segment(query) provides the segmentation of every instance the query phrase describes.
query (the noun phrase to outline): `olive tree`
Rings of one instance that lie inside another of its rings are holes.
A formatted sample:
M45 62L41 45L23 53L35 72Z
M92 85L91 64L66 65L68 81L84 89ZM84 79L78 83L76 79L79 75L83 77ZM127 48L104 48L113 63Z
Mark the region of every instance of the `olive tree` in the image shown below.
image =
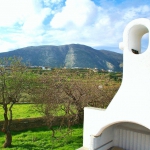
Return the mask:
M71 78L69 74L67 74L65 78L63 75L62 85L61 89L62 89L63 96L60 98L64 97L63 109L69 117L69 115L73 115L75 116L73 119L71 118L72 123L74 121L78 121L78 123L83 123L84 106L85 107L90 106L94 107L105 108L108 106L118 89L120 85L120 84L113 80L107 75L109 74L103 74L95 73L90 70L85 73L80 72L76 74L75 72L72 76Z
M32 81L32 85L30 90L32 97L33 102L36 103L35 108L44 115L45 121L50 129L54 132L52 135L57 142L60 142L62 138L66 138L67 136L71 136L72 130L71 126L75 124L82 124L83 122L84 107L88 106L106 108L110 102L120 85L114 81L110 79L109 74L103 74L95 73L90 70L84 73L77 71L68 70L60 69L55 69L51 71L42 72L44 73L39 72L39 75ZM60 131L62 127L67 127L67 130L60 135L62 136L58 138L56 133L58 129ZM55 122L58 115L60 117L57 121L57 128L53 128L54 125L56 125Z
M94 72L90 70L85 72L75 71L60 69L56 69L54 70L40 75L40 77L38 80L40 86L36 87L32 92L36 92L35 94L35 98L39 111L44 113L46 117L46 121L50 122L51 127L52 125L53 120L57 113L61 111L62 120L61 125L67 125L69 127L75 123L83 123L83 119L84 107L88 106L106 108L112 99L114 95L118 89L120 85L113 80L111 80L108 74L104 74L94 73Z
M4 113L4 122L3 126L2 131L6 136L5 142L3 145L4 148L9 147L10 147L12 142L11 127L13 115L12 109L13 105L19 101L21 97L22 93L27 85L26 80L26 71L27 69L25 65L21 63L21 59L19 58L15 58L6 58L0 59L0 103L3 109Z
M59 111L59 104L61 103L59 100L59 87L58 80L55 75L54 77L49 71L41 73L41 71L37 71L36 76L35 78L32 78L32 80L29 91L30 91L29 94L31 95L32 101L35 105L34 109L38 112L41 113L45 121L45 122L49 128L53 131L53 135L54 137L53 122L55 118L55 117Z

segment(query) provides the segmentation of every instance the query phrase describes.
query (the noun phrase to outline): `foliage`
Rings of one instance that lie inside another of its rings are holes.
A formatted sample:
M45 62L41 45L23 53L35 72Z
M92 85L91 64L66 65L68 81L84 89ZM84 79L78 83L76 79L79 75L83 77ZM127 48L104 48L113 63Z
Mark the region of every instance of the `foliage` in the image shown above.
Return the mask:
M73 125L79 123L83 124L83 108L87 106L106 108L111 101L118 89L120 85L120 81L116 81L111 77L109 73L99 73L92 70L84 70L60 69L56 69L44 71L40 69L33 70L28 68L15 58L11 60L5 60L8 64L6 68L2 64L0 68L1 68L0 87L1 97L0 101L4 109L5 124L4 125L4 133L6 133L5 130L8 129L7 133L10 133L10 126L12 119L12 109L15 113L18 107L14 107L14 111L12 107L15 103L19 101L26 102L31 102L35 104L33 110L37 111L40 115L44 116L48 127L52 130L52 136L51 140L58 139L61 137L57 137L57 133L60 131L64 131L61 133L63 140L68 139L73 131L72 128ZM60 125L59 128L54 128L53 123L54 117L61 115L63 118L59 121ZM17 115L20 113L18 108ZM10 111L10 115L8 115L8 110ZM67 127L67 129L63 130L64 127ZM6 135L6 142L8 139ZM45 145L43 147L47 145L44 141ZM8 121L8 116L10 118Z
M15 58L4 58L0 60L0 104L2 105L4 112L4 123L2 131L5 133L6 137L5 143L4 143L3 147L7 147L11 146L12 138L10 130L10 128L12 120L13 113L12 112L12 108L15 103L18 102L21 96L21 95L27 87L27 82L26 67L25 65L21 63L21 59L19 58L13 57ZM9 112L9 116L8 114Z
M85 72L81 72L78 70L74 72L70 71L71 70L59 69L54 69L54 70L46 73L46 72L40 75L35 81L36 84L31 89L33 88L35 90L31 90L31 95L33 96L33 100L36 104L37 110L42 113L44 114L47 124L53 131L53 137L54 135L55 137L53 127L52 129L53 124L53 120L55 116L56 113L60 111L60 109L65 113L61 113L64 114L64 119L63 116L61 121L60 119L60 127L65 126L69 128L74 124L79 123L83 123L83 108L87 106L106 108L111 101L118 89L120 85L120 82L116 82L115 80L111 79L108 73L96 73L92 71L94 70L89 70ZM41 86L36 86L39 85Z
M121 81L122 79L122 73L110 73L109 75L111 79L114 79L116 81Z

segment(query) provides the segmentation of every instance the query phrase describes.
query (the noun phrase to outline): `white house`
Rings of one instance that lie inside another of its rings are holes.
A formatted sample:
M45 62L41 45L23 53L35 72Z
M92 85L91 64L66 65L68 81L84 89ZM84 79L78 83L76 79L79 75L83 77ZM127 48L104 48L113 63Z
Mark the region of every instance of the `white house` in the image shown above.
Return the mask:
M120 147L120 149L129 150L150 150L150 47L148 44L147 50L143 53L141 53L141 39L144 34L149 33L150 29L150 20L145 18L141 18L132 21L126 26L123 35L123 42L119 43L119 48L123 50L123 79L120 88L106 110L97 108L88 107L84 108L84 120L83 143L83 147L79 148L79 150L99 150L118 149L113 147Z

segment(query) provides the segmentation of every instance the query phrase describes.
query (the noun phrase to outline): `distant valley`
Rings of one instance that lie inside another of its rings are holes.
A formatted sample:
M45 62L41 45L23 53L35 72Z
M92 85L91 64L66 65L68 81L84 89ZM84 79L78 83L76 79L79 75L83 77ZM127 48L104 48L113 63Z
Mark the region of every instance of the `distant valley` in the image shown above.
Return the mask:
M118 71L122 71L122 68L123 58L122 54L117 53L105 50L97 50L85 45L75 44L71 44L69 45L53 46L49 45L41 46L33 46L22 48L7 52L0 53L0 58L5 57L14 57L12 56L22 57L22 58L24 62L28 62L33 66L47 66L53 68L58 68L62 67L71 68L96 68L106 70Z

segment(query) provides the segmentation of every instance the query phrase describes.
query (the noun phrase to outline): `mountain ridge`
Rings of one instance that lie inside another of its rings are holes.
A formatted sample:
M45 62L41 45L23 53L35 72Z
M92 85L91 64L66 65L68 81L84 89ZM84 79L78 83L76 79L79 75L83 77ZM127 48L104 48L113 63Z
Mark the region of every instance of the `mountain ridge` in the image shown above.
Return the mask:
M67 68L73 68L77 67L82 68L96 68L100 69L118 71L122 71L122 66L123 58L122 54L106 50L97 50L89 46L78 44L71 44L67 45L62 45L58 46L50 45L32 46L21 48L7 52L0 53L0 58L5 57L11 57L15 56L18 57L22 57L24 62L29 62L31 65L36 66L48 66L54 68L66 67Z

